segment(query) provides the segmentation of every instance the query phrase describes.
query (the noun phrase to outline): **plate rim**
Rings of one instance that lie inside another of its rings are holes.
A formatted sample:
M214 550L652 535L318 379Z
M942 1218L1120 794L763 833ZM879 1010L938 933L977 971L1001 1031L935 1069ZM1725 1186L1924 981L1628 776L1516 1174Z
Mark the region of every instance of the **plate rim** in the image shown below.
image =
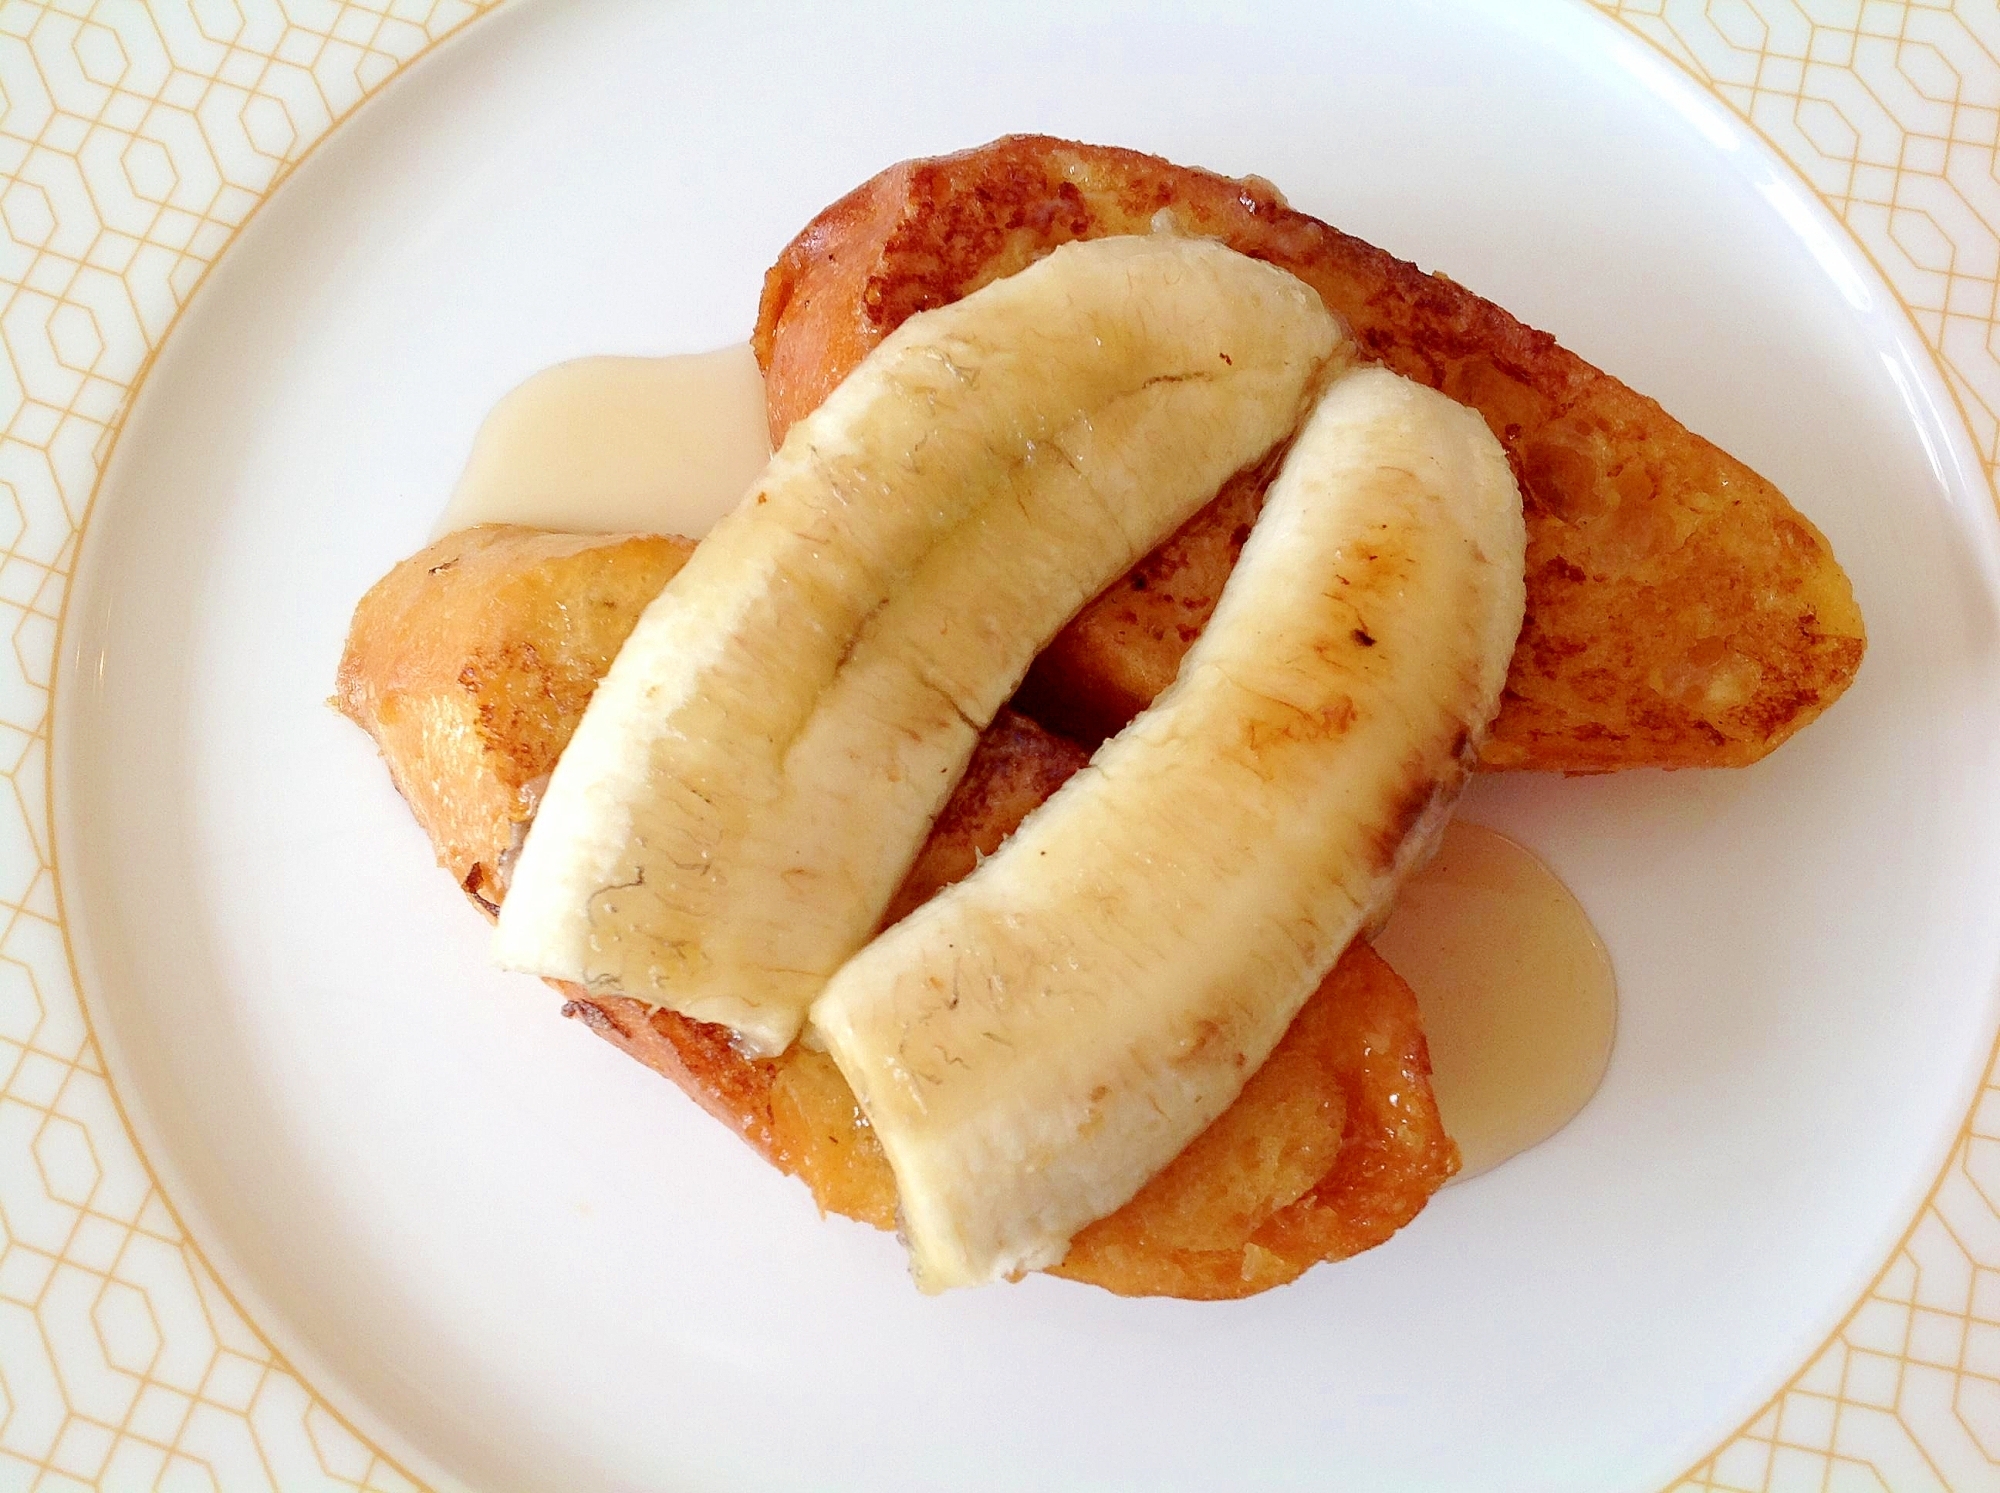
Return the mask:
M233 243L263 215L263 208L368 101L422 70L421 65L499 9L487 0L471 0L478 8L416 52L382 83L339 116L275 177L220 247L152 344L128 390L71 539L73 562L58 610L43 748L47 857L64 953L86 1032L101 1056L113 1105L161 1201L209 1269L210 1280L284 1363L312 1364L306 1383L341 1383L304 1343L288 1343L289 1323L256 1295L242 1271L226 1272L215 1265L234 1258L198 1211L190 1215L166 1183L174 1169L162 1160L161 1124L128 1102L124 1054L96 1010L100 1001L79 951L79 924L60 870L74 812L64 806L71 774L60 742L73 731L84 666L73 616L77 595L91 596L104 547L87 543L99 495L118 467L130 418L160 364L171 356L175 332ZM1975 522L1986 542L1980 571L2000 597L2000 482L1974 449L1973 421L1945 363L1874 251L1828 208L1825 198L1758 124L1733 108L1714 84L1702 82L1659 41L1636 31L1606 10L1612 0L1564 0L1576 13L1593 17L1607 49L1628 72L1643 57L1654 77L1646 91L1660 98L1697 105L1719 127L1750 146L1759 165L1812 218L1830 245L1864 269L1872 292L1897 309L1903 351L1949 443L1949 464L1962 475L1946 489L1985 493ZM1933 1163L1911 1183L1898 1225L1884 1232L1879 1263L1858 1279L1852 1304L1831 1306L1804 1364L1774 1381L1761 1403L1674 1483L1676 1487L1762 1420L1870 1301L1951 1175L1953 1159L1971 1133L1979 1095L2000 1068L2000 970L1995 970L1987 996L1987 1049L1965 1061L1956 1089L1963 1120L1932 1143ZM422 1458L380 1450L405 1438L363 1429L377 1418L369 1407L342 1408L353 1397L313 1392L329 1411L394 1465ZM426 1475L452 1487L454 1481L426 1468ZM1469 0L1492 12L1496 0Z

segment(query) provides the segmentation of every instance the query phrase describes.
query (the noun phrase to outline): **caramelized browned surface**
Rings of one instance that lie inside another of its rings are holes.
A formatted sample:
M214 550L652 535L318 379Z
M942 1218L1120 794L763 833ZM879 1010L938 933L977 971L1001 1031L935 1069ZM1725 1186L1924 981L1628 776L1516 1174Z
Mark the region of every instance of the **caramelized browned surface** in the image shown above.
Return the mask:
M1414 1216L1458 1166L1457 1151L1439 1125L1418 1008L1408 985L1363 942L1349 948L1233 1105L1122 1209L1083 1230L1058 1272L1123 1294L1215 1299L1246 1296L1292 1280L1318 1262L1342 1259L1383 1242Z
M341 670L340 706L372 735L446 865L489 915L504 893L501 870L536 793L637 614L686 558L685 540L567 538L498 526L447 538L398 567L358 606ZM1284 1283L1319 1259L1337 1259L1381 1241L1413 1216L1457 1165L1438 1120L1414 995L1377 956L1359 944L1342 960L1235 1105L1130 1204L1084 1233L1060 1272L1125 1294L1236 1297ZM832 1060L796 1046L777 1060L752 1062L735 1052L724 1029L558 982L567 1013L669 1078L776 1164L807 1182L821 1208L892 1228L895 1186L883 1155ZM889 911L896 918L968 872L1085 761L1080 747L1006 711L990 728Z
M1303 1008L1280 1043L1228 1110L1121 1209L1081 1231L1056 1273L1125 1295L1215 1299L1244 1297L1293 1280L1317 1262L1339 1260L1383 1242L1414 1217L1459 1164L1438 1120L1418 1010L1410 988L1365 943L1355 942ZM821 1207L887 1229L895 1225L896 1191L889 1165L832 1059L795 1048L773 1066L769 1100L776 1163L807 1181Z
M1149 231L1157 214L1298 274L1346 319L1367 355L1478 408L1507 449L1527 505L1528 616L1483 766L1593 772L1634 766L1742 766L1769 752L1841 694L1860 663L1865 635L1850 589L1823 536L1769 483L1637 394L1480 297L1287 207L1267 183L1230 179L1129 151L1021 135L961 154L894 165L823 212L787 248L767 275L756 333L774 438L815 406L878 341L910 314L950 302L1074 239ZM1115 729L1168 680L1209 611L1261 500L1261 490L1230 492L1081 614L1038 666L1026 703L1092 736Z
M468 893L493 905L504 856L534 811L542 783L568 740L589 697L642 611L693 551L690 540L652 536L574 536L489 524L448 536L394 567L357 605L338 673L335 706L374 736L392 775L445 866Z
M945 806L882 919L882 927L892 925L939 890L971 873L982 857L992 854L1020 822L1087 761L1089 755L1079 746L1004 708L980 739L965 774Z
M1055 730L1092 746L1117 732L1172 683L1184 653L1206 625L1259 511L1276 461L1234 475L1210 502L1123 578L1094 600L1037 658L1019 694L1018 707Z

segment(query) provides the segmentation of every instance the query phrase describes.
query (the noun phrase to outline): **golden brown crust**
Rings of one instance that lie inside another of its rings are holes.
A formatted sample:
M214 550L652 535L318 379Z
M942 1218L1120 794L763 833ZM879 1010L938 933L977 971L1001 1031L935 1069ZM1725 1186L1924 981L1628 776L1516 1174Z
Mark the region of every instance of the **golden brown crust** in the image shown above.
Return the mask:
M1508 451L1528 509L1528 616L1483 766L1593 772L1636 766L1741 766L1766 754L1831 703L1851 681L1865 647L1860 612L1823 536L1764 479L1672 419L1656 405L1474 294L1285 206L1266 182L1234 180L1125 150L1019 135L961 154L895 165L826 210L789 245L767 275L754 344L765 370L773 436L816 406L867 351L910 314L950 302L1073 239L1150 230L1157 214L1298 274L1346 319L1367 355L1478 408ZM1178 586L1135 592L1128 576L1082 614L1039 666L1030 699L1076 727L1086 705L1101 713L1092 734L1114 729L1172 673L1234 558L1261 494L1236 493L1234 511L1200 515L1133 575L1164 567L1181 576Z
M1013 711L1003 709L983 734L963 775L881 920L884 928L898 921L944 887L968 875L983 857L991 855L1029 813L1086 763L1088 754L1080 747Z
M1457 1148L1443 1135L1429 1081L1430 1065L1414 995L1392 969L1363 942L1351 946L1230 1109L1119 1211L1084 1229L1056 1273L1090 1281L1121 1294L1213 1299L1247 1296L1292 1280L1316 1263L1343 1259L1381 1243L1413 1218L1458 1166Z
M358 606L341 671L340 705L372 735L446 865L464 886L471 868L487 879L468 890L490 916L504 894L501 871L534 795L637 614L685 558L687 542L568 538L497 527L448 538L401 565ZM1128 1295L1239 1296L1285 1282L1310 1265L1378 1243L1411 1217L1457 1165L1437 1117L1414 996L1364 945L1344 957L1239 1101L1156 1183L1080 1242L1061 1272ZM796 1046L776 1060L750 1061L735 1050L725 1029L554 981L566 1013L671 1080L775 1164L805 1181L820 1206L885 1228L894 1226L894 1179L840 1072L825 1055ZM1086 760L1081 748L1008 711L990 728L889 911L893 919L965 874Z
M577 1020L648 1067L671 1080L713 1116L738 1133L767 1159L778 1160L777 1141L771 1117L771 1091L783 1062L745 1059L732 1045L729 1030L622 997L590 994L580 985L551 979L548 983L565 998L561 1014Z
M1458 1166L1457 1152L1440 1125L1429 1081L1430 1066L1414 995L1367 944L1356 942L1329 974L1234 1104L1122 1208L1080 1232L1065 1260L1050 1272L1129 1296L1236 1299L1288 1283L1317 1263L1338 1260L1380 1244L1413 1218ZM887 1229L895 1227L894 1177L845 1080L828 1056L795 1048L774 1064L769 1100L776 1163L808 1183L821 1207Z
M447 536L393 568L358 604L341 661L333 704L376 738L393 778L436 847L440 862L472 897L494 905L504 857L534 810L538 794L597 683L645 607L692 553L691 541L661 536L578 536L490 524Z
M1225 583L1260 511L1276 460L1237 473L1218 492L1217 497L1096 599L1038 655L1015 701L1019 709L1058 732L1092 746L1115 734L1173 681L1182 658L1213 613Z

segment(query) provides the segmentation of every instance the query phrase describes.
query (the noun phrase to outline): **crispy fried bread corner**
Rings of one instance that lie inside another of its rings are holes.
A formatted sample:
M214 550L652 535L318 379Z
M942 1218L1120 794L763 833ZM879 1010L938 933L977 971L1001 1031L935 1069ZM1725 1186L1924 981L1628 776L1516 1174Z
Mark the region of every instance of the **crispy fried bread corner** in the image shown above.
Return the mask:
M392 569L359 602L338 670L334 705L376 739L392 777L456 882L491 911L512 852L535 809L543 781L571 734L587 700L642 611L692 554L693 542L671 537L570 535L488 524L447 536Z
M361 600L349 635L336 703L372 736L445 866L489 917L502 899L508 859L539 790L625 634L692 548L686 541L635 536L570 537L496 525L449 537L402 563ZM1410 1220L1458 1165L1430 1092L1428 1059L1413 993L1369 948L1358 943L1345 955L1233 1106L1123 1209L1083 1231L1057 1273L1123 1293L1207 1299L1251 1295L1381 1242ZM724 1029L559 983L566 1013L662 1073L779 1167L805 1181L822 1209L893 1228L894 1179L841 1074L827 1057L796 1046L775 1061L748 1061L734 1050ZM893 920L966 873L1085 760L1083 749L1008 711L990 728L888 913Z
M1480 297L1290 208L1268 183L1176 166L1154 156L1036 136L1011 136L972 151L894 165L823 211L785 249L767 275L755 335L774 439L817 404L878 341L911 314L950 302L1074 239L1147 232L1165 221L1296 273L1346 319L1367 355L1479 409L1506 448L1528 505L1528 610L1502 710L1481 762L1486 767L1598 772L1634 767L1742 766L1763 757L1825 709L1851 681L1866 645L1861 616L1827 541L1767 480L1682 426L1658 406ZM1233 486L1086 610L1038 663L1023 703L1048 723L1089 740L1116 730L1166 685L1210 612L1262 499L1260 484Z

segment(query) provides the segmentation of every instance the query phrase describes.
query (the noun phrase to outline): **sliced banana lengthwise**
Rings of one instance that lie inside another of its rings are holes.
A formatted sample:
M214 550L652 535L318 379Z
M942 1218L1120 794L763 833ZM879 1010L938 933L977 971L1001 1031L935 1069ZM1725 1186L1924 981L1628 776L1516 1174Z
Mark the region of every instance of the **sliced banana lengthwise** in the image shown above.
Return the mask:
M1079 1227L1118 1208L1231 1102L1351 938L1379 912L1440 831L1495 713L1523 613L1524 526L1520 498L1502 450L1477 414L1382 369L1360 369L1332 385L1292 449L1217 609L1170 690L1040 809L992 859L861 951L828 985L811 1016L881 1139L898 1182L904 1230L919 1284L928 1290L990 1281L1059 1262Z
M1292 276L1209 242L1158 235L1074 244L949 306L910 318L791 433L745 501L714 530L638 623L595 695L554 773L506 895L494 952L501 965L584 983L730 1026L753 1054L788 1046L825 981L869 936L978 738L1038 651L1083 604L1192 514L1230 476L1291 433L1330 359L1347 356L1346 337L1315 294Z

